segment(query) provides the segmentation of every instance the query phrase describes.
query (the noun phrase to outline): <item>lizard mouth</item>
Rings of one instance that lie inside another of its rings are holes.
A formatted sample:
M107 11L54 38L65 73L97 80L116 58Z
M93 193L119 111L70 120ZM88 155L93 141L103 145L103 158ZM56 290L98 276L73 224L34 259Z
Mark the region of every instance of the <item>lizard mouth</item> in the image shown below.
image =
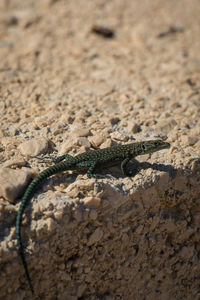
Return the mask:
M170 148L170 144L166 142L165 141L165 145L164 143L160 148L161 149L165 149Z

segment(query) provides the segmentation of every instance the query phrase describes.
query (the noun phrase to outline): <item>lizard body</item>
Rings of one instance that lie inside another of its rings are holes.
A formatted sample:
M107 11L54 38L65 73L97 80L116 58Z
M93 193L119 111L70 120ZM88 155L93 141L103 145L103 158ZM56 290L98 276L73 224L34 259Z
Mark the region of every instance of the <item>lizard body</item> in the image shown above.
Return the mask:
M18 251L22 261L25 272L32 294L34 294L34 291L24 254L24 250L21 238L21 226L23 214L28 202L44 180L49 177L55 174L68 170L74 170L78 171L87 170L87 174L88 178L97 177L93 170L97 167L106 166L111 163L116 164L121 163L121 169L123 174L126 175L126 166L129 161L136 156L141 155L152 153L164 149L169 148L170 144L161 140L152 140L150 141L140 142L123 145L116 146L107 148L95 150L91 150L77 155L73 157L69 155L63 155L52 159L55 164L51 166L43 171L37 176L32 181L27 188L21 200L20 206L17 217L16 222L16 234Z

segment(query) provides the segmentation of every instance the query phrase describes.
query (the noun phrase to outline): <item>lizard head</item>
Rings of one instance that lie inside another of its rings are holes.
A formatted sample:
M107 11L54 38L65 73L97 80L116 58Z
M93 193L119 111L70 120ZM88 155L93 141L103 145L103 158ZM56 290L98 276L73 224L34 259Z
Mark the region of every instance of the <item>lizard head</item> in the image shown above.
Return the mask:
M164 149L170 148L170 144L161 140L149 140L151 141L147 141L140 143L139 142L138 149L140 146L140 155L145 154L153 153L154 152Z

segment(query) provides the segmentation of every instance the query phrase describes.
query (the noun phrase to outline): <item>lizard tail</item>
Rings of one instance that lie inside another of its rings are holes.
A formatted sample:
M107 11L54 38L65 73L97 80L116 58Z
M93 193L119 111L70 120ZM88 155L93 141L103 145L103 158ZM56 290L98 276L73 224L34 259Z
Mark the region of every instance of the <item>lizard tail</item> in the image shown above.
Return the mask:
M27 265L24 253L24 248L21 239L21 226L23 214L26 206L28 202L31 198L40 185L44 180L52 175L53 175L62 171L64 171L70 168L71 164L64 162L60 162L55 165L54 165L43 171L31 182L24 194L21 200L21 202L16 221L16 230L17 246L19 254L21 258L22 262L25 272L29 285L32 294L34 294L34 291L32 283Z

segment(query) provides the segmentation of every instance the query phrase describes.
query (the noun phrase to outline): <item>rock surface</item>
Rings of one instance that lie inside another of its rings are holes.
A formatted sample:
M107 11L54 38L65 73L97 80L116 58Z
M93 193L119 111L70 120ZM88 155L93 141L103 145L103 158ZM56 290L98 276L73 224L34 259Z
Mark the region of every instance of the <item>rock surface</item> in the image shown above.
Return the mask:
M20 203L20 195L26 187L33 170L42 171L49 165L34 156L46 154L59 155L66 153L73 155L92 149L108 147L117 144L158 138L166 139L171 145L170 149L137 158L140 163L140 170L133 177L123 177L117 167L102 171L103 179L88 179L86 175L69 172L48 179L32 198L24 214L22 233L29 270L37 296L42 299L52 300L56 299L75 300L81 299L96 300L100 299L109 300L123 299L130 300L161 300L200 299L200 263L199 259L200 247L199 225L200 221L200 109L200 11L199 0L179 0L131 1L123 0L105 1L22 0L0 1L0 165L1 170L0 227L0 299L31 299L23 268L16 249L15 222ZM130 163L129 168L134 173L134 163Z

